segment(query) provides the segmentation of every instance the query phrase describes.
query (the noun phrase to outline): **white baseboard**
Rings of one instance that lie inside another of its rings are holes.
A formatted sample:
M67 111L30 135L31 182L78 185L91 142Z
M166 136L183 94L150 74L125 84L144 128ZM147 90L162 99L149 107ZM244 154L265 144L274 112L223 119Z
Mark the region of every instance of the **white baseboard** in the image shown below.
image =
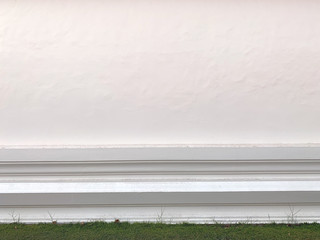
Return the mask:
M113 221L118 218L122 221L132 221L193 222L199 223L212 222L320 222L320 146L163 146L105 146L90 147L86 146L40 147L30 146L28 147L1 147L0 152L0 222L20 221L25 222L42 222L54 220L62 222L92 221L96 220Z

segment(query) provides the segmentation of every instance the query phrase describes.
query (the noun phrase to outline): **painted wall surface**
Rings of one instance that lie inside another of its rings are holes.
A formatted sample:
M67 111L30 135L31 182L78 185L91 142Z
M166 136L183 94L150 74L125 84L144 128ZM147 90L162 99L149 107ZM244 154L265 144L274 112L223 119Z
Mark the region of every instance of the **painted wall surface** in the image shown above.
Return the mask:
M0 0L0 145L29 144L174 144L282 143L315 143L320 141L320 0L261 0L69 0Z

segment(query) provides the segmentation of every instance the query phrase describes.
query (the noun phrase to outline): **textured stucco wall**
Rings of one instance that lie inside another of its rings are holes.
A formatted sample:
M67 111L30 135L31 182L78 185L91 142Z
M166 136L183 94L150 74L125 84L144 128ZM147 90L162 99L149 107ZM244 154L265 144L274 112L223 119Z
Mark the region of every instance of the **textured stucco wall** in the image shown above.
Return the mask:
M320 143L320 1L283 0L81 0L0 0L0 145L23 144L97 144L192 143L196 144L215 143Z

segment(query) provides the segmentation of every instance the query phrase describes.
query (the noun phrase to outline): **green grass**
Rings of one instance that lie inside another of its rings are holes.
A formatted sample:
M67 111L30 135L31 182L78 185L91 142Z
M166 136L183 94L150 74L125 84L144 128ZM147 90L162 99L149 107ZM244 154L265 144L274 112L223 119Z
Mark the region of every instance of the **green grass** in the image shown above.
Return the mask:
M198 240L202 239L237 240L282 240L286 239L307 240L320 240L320 224L282 225L273 224L263 225L248 225L244 224L234 225L205 224L201 225L189 224L162 224L136 223L132 224L128 223L112 223L94 222L96 223L74 224L35 224L31 225L19 224L0 224L0 240L17 240L21 239L25 240L30 239L35 240L39 240L43 239L48 240L54 239L61 240L65 239L69 240L100 239L115 239L120 240L137 239L142 240L146 239L150 240L165 239Z

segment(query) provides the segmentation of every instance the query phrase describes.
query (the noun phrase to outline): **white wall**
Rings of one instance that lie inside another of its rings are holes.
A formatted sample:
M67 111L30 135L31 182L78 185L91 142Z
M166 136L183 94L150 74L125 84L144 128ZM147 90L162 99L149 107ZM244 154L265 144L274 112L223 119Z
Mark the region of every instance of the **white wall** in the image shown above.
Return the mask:
M0 145L24 144L158 144L192 143L196 144L215 143L320 143L320 2L316 0L261 0L78 0L0 0Z

